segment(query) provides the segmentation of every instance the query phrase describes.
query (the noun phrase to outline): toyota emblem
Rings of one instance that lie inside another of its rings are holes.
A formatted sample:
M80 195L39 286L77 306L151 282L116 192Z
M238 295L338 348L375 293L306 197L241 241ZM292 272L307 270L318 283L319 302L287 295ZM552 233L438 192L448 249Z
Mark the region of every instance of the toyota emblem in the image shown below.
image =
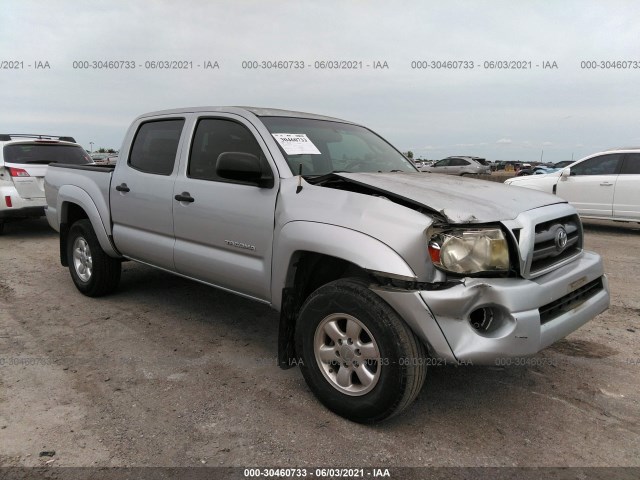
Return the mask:
M562 227L559 227L556 232L555 237L555 245L558 252L562 252L565 248L567 244L568 238L566 230Z

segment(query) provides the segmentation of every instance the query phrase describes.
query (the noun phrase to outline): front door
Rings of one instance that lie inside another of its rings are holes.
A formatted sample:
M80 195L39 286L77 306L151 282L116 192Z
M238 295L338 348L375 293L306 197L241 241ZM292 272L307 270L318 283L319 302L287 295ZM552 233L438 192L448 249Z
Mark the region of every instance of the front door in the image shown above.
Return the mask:
M174 255L177 272L235 292L266 301L270 301L270 283L275 204L278 191L278 179L265 146L254 127L245 120L233 115L220 115L198 118L188 157L185 174L181 174L175 183L173 209L176 241ZM274 187L264 188L238 181L232 181L219 177L216 173L216 161L223 152L240 152L253 154L260 158L265 174L276 176Z
M585 160L570 168L570 176L560 178L557 184L557 195L571 203L581 215L600 217L611 217L613 212L613 200L618 169L623 155L619 154L603 154Z

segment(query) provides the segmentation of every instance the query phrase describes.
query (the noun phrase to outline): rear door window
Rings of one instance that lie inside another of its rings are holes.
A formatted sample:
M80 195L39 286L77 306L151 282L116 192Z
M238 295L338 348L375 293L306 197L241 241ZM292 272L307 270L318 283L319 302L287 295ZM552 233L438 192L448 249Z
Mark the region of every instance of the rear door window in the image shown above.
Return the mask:
M29 165L46 165L52 163L74 164L79 165L91 163L92 161L87 152L81 147L77 145L53 144L31 143L19 143L4 145L3 154L5 163Z
M457 159L451 159L450 164L452 166L468 166L469 164L469 162L463 159L459 159L455 158Z
M133 143L128 164L133 168L142 172L163 175L171 175L174 168L180 138L185 121L184 119L170 119L143 123L139 128Z

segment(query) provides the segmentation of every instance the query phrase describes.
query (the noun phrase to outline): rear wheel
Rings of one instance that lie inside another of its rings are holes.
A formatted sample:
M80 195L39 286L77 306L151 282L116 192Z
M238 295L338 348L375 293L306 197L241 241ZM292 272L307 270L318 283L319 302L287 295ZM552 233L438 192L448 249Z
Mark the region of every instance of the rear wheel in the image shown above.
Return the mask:
M4 220L0 220L0 235L2 235L4 231L5 222Z
M338 280L319 288L306 301L301 309L296 329L296 350L302 358L301 369L304 377L310 388L323 404L336 413L356 422L371 423L383 420L401 412L413 402L422 387L426 374L426 354L423 346L396 312L378 296L357 280Z
M101 247L89 219L83 219L76 222L71 226L67 240L67 256L70 274L78 290L87 296L94 297L105 295L113 291L119 283L121 272L121 261L108 256Z

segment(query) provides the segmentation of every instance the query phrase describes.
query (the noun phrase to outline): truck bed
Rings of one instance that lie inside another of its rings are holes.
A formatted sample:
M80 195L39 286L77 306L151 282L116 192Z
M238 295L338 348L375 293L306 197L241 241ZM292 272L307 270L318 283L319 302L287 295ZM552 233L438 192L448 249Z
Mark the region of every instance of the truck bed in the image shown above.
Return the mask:
M74 192L74 199L80 194L80 198L84 198L86 203L84 207L86 212L92 211L98 215L108 235L110 235L111 227L109 205L109 193L111 178L115 165L86 165L50 164L45 177L45 194L47 201L46 215L50 225L58 231L60 222L59 218L61 206L65 199L65 192Z

